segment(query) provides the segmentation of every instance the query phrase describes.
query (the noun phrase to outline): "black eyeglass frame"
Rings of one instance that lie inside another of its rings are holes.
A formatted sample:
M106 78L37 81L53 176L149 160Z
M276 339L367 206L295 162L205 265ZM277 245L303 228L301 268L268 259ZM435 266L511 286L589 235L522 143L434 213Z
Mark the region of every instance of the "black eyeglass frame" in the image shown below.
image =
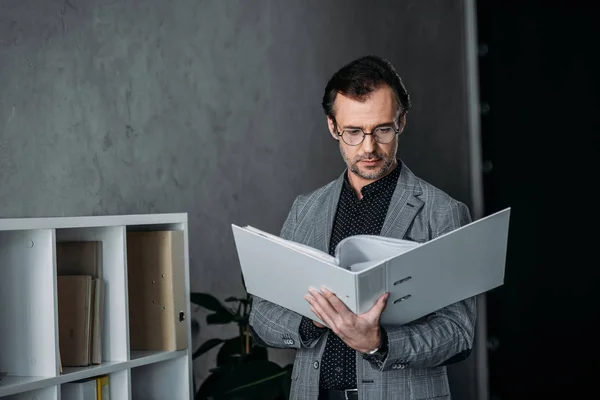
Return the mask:
M352 130L360 130L363 134L363 136L359 143L355 144L351 144L346 141L343 135L346 129L342 130L342 132L338 132L337 127L337 122L334 117L333 121L336 133L337 136L341 138L347 145L352 146L358 146L362 144L364 140L367 135L372 135L375 141L380 144L386 144L391 143L398 133L399 133L402 126L398 121L406 114L403 111L392 123L398 126L396 128L392 126L391 129L394 130L394 135L389 141L385 142L381 142L377 140L377 136L373 133L382 126L376 127L372 132L366 132L361 128L352 128Z

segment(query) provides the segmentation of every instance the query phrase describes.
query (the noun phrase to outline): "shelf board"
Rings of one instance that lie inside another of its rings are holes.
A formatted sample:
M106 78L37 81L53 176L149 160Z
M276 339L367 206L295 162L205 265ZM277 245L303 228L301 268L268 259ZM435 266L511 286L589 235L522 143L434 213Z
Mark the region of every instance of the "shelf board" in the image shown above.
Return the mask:
M181 223L188 223L187 213L166 213L162 214L145 214L96 216L45 217L33 218L0 218L0 231L42 229L88 228L97 227L136 225L155 225Z
M132 368L154 363L173 359L187 355L187 350L182 350L178 351L131 351L131 355L129 363L129 367Z
M5 376L0 382L0 397L2 397L42 388L53 385L48 383L50 381L56 378L46 377L33 377L11 376Z
M129 361L122 361L120 362L104 362L98 365L92 365L84 367L63 367L63 372L58 378L58 383L60 384L88 378L96 376L108 374L128 368Z
M99 365L93 365L85 367L63 367L63 373L55 377L31 377L9 376L4 377L0 382L0 397L41 389L52 386L112 373L119 371L187 356L188 350L181 350L179 351L132 351L130 361L105 362Z

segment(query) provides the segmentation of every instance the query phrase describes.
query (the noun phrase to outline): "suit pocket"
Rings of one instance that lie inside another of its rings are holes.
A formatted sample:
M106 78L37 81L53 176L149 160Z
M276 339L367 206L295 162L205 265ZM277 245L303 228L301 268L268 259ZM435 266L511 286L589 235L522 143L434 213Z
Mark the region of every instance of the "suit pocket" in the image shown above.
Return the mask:
M437 371L431 374L413 377L409 382L411 394L411 399L419 400L432 399L450 399L450 392L448 378L445 370L441 371Z

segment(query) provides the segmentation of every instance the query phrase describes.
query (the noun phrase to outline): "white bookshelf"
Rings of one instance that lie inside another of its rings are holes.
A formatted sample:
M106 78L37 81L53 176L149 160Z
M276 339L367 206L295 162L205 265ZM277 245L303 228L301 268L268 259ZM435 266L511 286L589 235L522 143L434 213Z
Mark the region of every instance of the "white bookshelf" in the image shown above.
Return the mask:
M158 399L188 400L192 398L191 326L189 317L185 319L188 341L188 349L176 351L131 351L129 343L129 317L127 269L127 232L143 230L180 230L184 231L185 271L185 297L189 300L189 271L187 214L151 214L141 215L0 219L0 371L9 373L0 382L0 398L14 400L60 400L60 386L68 382L105 375L109 376L110 398L119 400ZM102 240L103 278L105 282L104 323L102 338L103 364L84 367L66 367L60 372L56 259L56 243L70 240ZM187 300L185 315L190 316L190 306Z

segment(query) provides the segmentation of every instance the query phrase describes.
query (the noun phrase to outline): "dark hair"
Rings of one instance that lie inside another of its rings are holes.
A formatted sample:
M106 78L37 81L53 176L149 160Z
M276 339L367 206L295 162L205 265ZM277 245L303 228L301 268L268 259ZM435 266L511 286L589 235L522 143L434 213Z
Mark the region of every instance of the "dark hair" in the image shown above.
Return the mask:
M322 107L326 115L334 120L334 114L333 107L337 94L340 93L348 97L359 100L364 100L369 94L383 86L386 85L393 89L397 103L402 112L408 112L411 107L410 97L400 77L397 73L395 69L389 61L373 55L368 55L355 60L347 64L337 71L331 78L326 86L322 101Z

